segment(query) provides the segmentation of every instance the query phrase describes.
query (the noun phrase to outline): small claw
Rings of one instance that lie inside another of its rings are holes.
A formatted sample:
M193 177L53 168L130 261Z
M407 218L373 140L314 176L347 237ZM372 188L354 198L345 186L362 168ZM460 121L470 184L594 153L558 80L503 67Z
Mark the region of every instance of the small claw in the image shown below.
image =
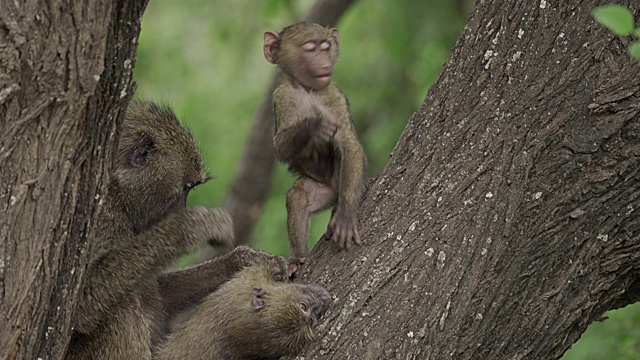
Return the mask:
M287 270L287 274L290 279L294 277L294 276L302 267L306 260L306 257L301 257L297 258L291 258L289 261L289 265Z
M340 241L339 245L341 249L346 249L347 237L343 234L339 237Z
M353 227L353 234L352 239L353 237L353 242L358 246L362 245L362 241L359 234L358 229L355 227Z
M350 232L349 232L346 238L346 250L349 251L351 250L352 246L352 236Z
M333 229L328 226L324 234L323 235L325 241L326 241L330 240L333 236Z
M356 243L356 239L358 236L358 234L357 229L353 228L352 227L352 231L350 233L350 243L351 247L354 247L354 243Z
M298 268L297 264L290 263L287 270L287 276L290 280L294 276L298 269Z

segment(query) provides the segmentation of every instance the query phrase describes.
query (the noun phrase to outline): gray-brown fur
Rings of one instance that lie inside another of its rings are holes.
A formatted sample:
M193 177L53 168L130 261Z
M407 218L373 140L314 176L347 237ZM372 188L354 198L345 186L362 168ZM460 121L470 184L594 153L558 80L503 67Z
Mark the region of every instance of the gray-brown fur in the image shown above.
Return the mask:
M279 33L267 32L264 36L264 52L267 60L277 65L283 72L282 81L273 93L276 121L274 141L275 155L279 160L288 164L291 171L299 176L287 194L288 228L292 273L304 262L308 252L307 242L309 214L334 207L324 238L337 242L341 248L349 249L354 243L360 245L361 241L357 228L357 208L364 189L366 158L357 136L349 110L347 99L331 81L331 76L339 51L339 37L336 29L327 29L317 24L301 22L291 25Z
M209 240L229 248L233 241L233 228L230 217L224 210L201 207L186 207L186 200L189 190L209 179L203 169L202 158L191 135L179 122L170 109L150 103L134 103L128 109L119 141L118 154L97 234L96 245L92 250L83 290L77 304L72 339L67 352L66 359L150 359L152 349L164 340L168 322L182 310L199 302L245 266L273 256L242 247L219 258L195 267L164 274L162 270L177 258Z
M154 358L158 360L189 359L222 359L226 360L277 359L283 356L292 356L298 354L313 338L313 328L319 318L331 301L329 293L323 288L317 285L299 285L280 281L286 277L287 268L283 260L273 259L267 262L249 267L237 273L233 279L223 285L215 292L207 297L202 304L178 329L170 335ZM200 333L206 336L193 336Z

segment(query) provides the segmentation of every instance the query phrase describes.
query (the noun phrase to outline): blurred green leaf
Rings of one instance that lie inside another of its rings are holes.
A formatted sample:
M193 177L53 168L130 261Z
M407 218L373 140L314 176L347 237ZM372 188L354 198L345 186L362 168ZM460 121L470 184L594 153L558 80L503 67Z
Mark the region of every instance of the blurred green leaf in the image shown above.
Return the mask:
M633 16L628 9L620 5L607 5L594 8L592 11L592 16L599 22L608 28L617 35L622 36L627 36L632 34L634 30L634 21Z
M632 57L637 60L640 60L640 41L635 41L637 42L633 42L629 47L629 52Z
M620 5L607 5L605 6L597 7L593 9L592 14L596 20L605 26L617 35L624 36L635 35L636 37L640 37L640 27L634 29L634 21L633 14L626 8ZM629 47L628 52L635 60L640 60L640 41L635 41Z
M608 359L625 360L638 359L638 353L640 353L640 302L623 308L607 312L602 316L608 319L602 322L596 322L592 323L577 342L563 355L562 360L601 360Z

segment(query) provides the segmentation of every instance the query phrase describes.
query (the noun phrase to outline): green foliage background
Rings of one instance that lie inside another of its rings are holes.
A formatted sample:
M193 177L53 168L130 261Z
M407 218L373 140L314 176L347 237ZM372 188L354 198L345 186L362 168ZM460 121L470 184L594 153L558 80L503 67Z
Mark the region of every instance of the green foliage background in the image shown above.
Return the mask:
M195 189L190 196L190 203L218 207L229 188L257 109L275 72L274 67L265 61L262 54L262 33L267 30L275 31L305 16L313 1L271 0L256 1L242 0L229 1L215 0L152 0L144 14L134 78L138 83L137 98L166 102L172 106L180 119L191 129L205 156L205 161L215 180ZM373 176L382 169L409 117L422 103L429 87L438 77L460 30L465 25L467 7L465 1L431 0L363 1L355 3L339 22L341 54L335 70L334 80L349 99L354 119L370 162L369 176ZM633 306L611 313L612 320L592 325L583 338L562 359L640 359L640 307ZM294 178L278 163L269 195L253 237L252 247L287 256L288 246L285 226L286 216L284 198ZM310 239L318 239L326 226L328 213L314 218Z

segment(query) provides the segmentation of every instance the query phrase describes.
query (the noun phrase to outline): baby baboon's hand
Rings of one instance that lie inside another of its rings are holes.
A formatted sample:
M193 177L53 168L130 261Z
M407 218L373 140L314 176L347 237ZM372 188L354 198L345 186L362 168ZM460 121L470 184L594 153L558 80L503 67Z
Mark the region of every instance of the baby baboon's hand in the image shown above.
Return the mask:
M319 121L317 132L318 137L322 140L326 142L331 142L335 135L338 129L338 125L334 120L327 118L320 118Z
M353 244L362 245L362 241L358 232L356 224L357 222L355 218L351 217L337 216L336 212L335 214L333 214L327 227L327 230L324 235L324 238L328 240L330 239L334 242L338 244L341 249L351 250Z
M296 273L300 272L306 260L306 257L293 257L289 259L289 263L287 273L288 278L292 279L296 274Z

